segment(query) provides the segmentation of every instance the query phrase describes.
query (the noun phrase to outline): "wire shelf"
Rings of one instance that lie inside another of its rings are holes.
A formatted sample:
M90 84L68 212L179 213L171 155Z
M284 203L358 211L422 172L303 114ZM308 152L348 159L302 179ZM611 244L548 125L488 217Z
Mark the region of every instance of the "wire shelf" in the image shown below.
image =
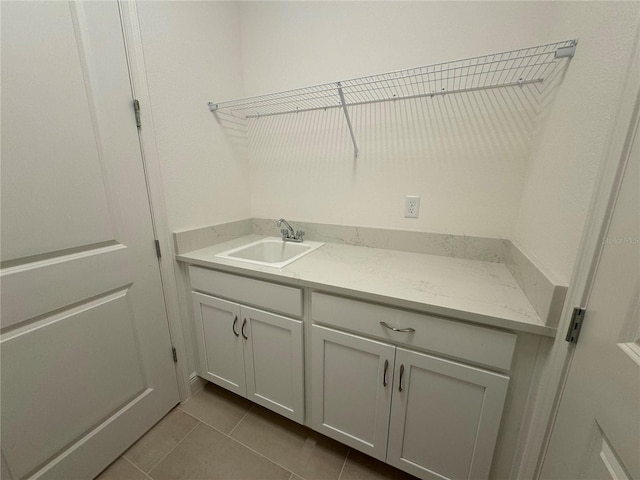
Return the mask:
M553 43L426 66L407 69L364 77L218 103L208 102L211 112L244 119L338 108L343 108L354 145L355 157L359 155L347 107L383 102L436 96L455 93L542 83L551 76L574 55L577 41L573 39Z
M575 39L554 43L437 64L319 85L218 103L209 102L212 111L229 114L243 118L250 118L354 106L388 101L426 97L461 92L522 85L542 82L560 66L564 60L572 56L576 45ZM338 89L342 89L345 101L343 106Z

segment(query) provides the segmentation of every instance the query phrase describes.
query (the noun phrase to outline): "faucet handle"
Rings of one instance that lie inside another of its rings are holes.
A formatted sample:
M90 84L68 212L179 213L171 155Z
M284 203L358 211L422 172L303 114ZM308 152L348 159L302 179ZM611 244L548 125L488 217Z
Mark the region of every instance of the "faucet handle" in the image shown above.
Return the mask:
M298 230L295 232L295 236L301 240L305 234L305 232L300 230Z
M283 239L285 238L289 238L289 230L284 228L280 230Z

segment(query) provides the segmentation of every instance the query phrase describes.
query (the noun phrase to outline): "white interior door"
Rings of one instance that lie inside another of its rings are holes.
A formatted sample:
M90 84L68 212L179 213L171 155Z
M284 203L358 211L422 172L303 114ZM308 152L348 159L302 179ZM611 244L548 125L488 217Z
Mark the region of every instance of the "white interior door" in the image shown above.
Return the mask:
M631 139L626 168L608 230L603 239L603 247L587 303L584 322L571 365L541 476L546 479L640 479L640 167L640 139L638 135L638 111L640 101L638 97L633 121L630 129Z
M134 114L118 5L114 2L1 2L2 63L1 278L1 362L2 478L92 478L179 401L158 265L154 250L154 235Z

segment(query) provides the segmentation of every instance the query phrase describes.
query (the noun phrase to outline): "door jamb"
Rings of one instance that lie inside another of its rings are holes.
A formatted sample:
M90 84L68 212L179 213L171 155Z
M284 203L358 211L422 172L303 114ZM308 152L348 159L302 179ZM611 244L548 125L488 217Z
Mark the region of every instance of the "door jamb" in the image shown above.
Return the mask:
M633 137L629 133L639 120L640 98L640 28L638 28L630 61L618 105L615 121L609 137L605 153L598 172L567 296L558 327L558 332L540 379L538 394L534 400L529 430L519 449L521 454L512 467L510 478L539 479L547 452L557 413L576 345L567 343L563 334L569 326L573 307L585 307L602 250L602 239L610 222L618 191L620 187Z
M142 126L139 130L139 135L152 217L156 235L162 255L159 262L163 293L172 345L176 350L176 371L179 394L182 403L191 396L191 389L186 346L179 301L175 268L174 249L171 241L172 235L169 227L167 210L161 174L161 168L151 107L150 95L145 63L141 31L136 2L118 0L121 16L122 29L130 74L133 95L142 105L140 115Z

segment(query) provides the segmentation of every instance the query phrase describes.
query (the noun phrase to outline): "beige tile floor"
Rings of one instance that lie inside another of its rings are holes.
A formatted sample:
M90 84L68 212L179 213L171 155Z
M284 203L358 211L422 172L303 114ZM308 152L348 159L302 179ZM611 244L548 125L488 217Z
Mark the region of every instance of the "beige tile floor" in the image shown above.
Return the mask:
M99 476L97 480L159 480L172 479L195 480L346 480L415 480L415 478L282 417L212 384L208 385L188 401L175 408Z

